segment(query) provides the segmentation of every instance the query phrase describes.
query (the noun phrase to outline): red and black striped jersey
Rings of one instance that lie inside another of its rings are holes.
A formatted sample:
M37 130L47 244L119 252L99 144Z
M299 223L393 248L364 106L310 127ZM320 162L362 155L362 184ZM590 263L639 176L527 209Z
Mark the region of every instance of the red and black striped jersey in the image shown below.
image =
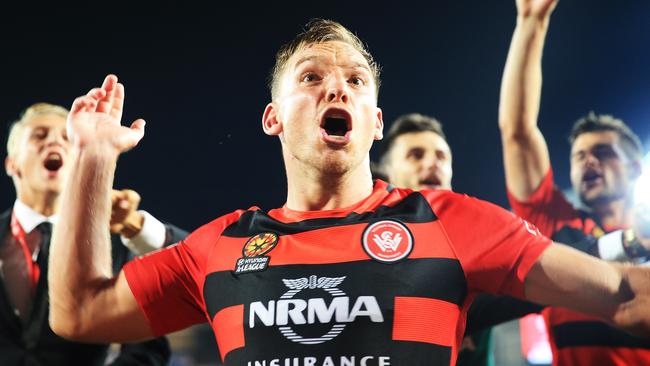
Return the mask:
M325 211L297 212L285 207L266 212L255 207L225 215L203 226L177 245L136 259L125 268L126 279L155 334L165 334L206 320L212 325L223 364L249 366L306 366L453 365L464 330L466 311L476 293L485 292L523 297L523 282L529 270L550 242L533 227L504 209L477 199L447 191L413 191L393 188L377 180L371 196L350 207Z
M650 341L634 337L623 331L612 327L595 317L575 312L565 308L551 307L542 310L549 332L549 337L555 366L609 366L650 365ZM571 245L576 245L576 249L587 250L579 245L589 236L598 237L610 230L615 230L620 228L603 228L587 213L574 208L554 185L552 170L549 170L536 192L525 202L519 202L509 193L509 200L515 213L536 225L542 233L556 241ZM588 250L589 254L598 255L597 251Z

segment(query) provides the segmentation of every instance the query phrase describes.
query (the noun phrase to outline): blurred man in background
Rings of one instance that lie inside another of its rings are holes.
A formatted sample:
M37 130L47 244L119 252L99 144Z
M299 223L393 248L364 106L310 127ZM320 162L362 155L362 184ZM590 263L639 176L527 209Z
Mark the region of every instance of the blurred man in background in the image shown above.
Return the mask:
M555 240L571 244L578 249L607 260L646 262L649 254L650 240L642 234L650 223L641 221L634 200L634 185L641 173L643 151L639 138L620 120L611 116L591 113L581 118L574 124L570 137L571 148L570 173L573 189L580 201L581 208L574 208L555 185L546 141L537 125L540 105L542 78L542 52L551 14L556 5L557 0L517 0L518 17L503 75L499 113L508 198L515 213L536 225L543 234ZM650 364L650 342L630 335L608 325L595 317L554 307L545 309L543 313L548 327L555 365L567 366L592 365L614 366ZM585 245L594 241L589 239L600 238L597 245ZM603 236L612 231L611 236Z
M108 345L71 342L55 335L48 325L49 308L47 274L51 225L66 225L57 221L62 188L69 171L71 145L67 137L65 122L68 112L65 108L53 104L39 103L28 107L10 127L5 162L6 171L13 181L17 196L14 207L0 214L0 289L0 349L3 365L104 365L107 355ZM112 209L110 228L113 233L112 248L113 270L117 272L133 255L130 249L139 255L182 239L186 233L171 225L164 225L144 211L137 211L141 197L133 190L114 190L111 195ZM124 344L110 365L166 365L170 357L169 345L165 338L158 338L147 342Z

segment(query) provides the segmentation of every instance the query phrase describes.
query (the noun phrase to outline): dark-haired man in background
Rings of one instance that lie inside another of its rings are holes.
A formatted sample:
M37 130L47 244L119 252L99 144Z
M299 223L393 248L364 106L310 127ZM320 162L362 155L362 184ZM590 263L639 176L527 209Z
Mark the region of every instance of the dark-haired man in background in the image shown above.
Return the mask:
M571 183L582 207L574 208L555 185L546 141L537 124L540 105L542 72L541 63L543 46L551 14L556 5L557 0L517 0L518 16L503 76L499 114L499 123L503 144L503 153L509 201L516 214L536 225L543 234L555 240L571 244L578 249L607 260L646 262L650 253L649 222L642 219L634 200L634 184L641 174L643 150L638 137L621 120L608 115L590 113L576 122L571 133ZM598 365L607 366L640 365L650 364L650 341L632 336L608 325L599 318L552 306L544 310L555 365L566 366Z

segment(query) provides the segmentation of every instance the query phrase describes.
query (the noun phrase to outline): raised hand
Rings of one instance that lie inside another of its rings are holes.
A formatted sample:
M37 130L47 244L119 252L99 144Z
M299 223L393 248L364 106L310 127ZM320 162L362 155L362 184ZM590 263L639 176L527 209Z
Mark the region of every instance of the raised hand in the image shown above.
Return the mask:
M141 198L137 192L129 189L117 190L113 189L111 195L111 200L112 208L111 212L110 229L112 233L117 233L129 238L133 237L139 233L143 226L144 216L137 211Z
M557 4L558 0L516 0L517 7L518 11L518 15L525 18L532 17L539 19L543 19L548 18Z
M137 145L144 135L144 120L140 119L133 122L130 127L120 125L121 121L124 99L124 86L120 83L115 75L108 75L100 88L91 89L86 95L76 98L72 105L67 122L68 135L75 146L80 147L89 147L98 148L109 153L113 152L117 155L130 149Z

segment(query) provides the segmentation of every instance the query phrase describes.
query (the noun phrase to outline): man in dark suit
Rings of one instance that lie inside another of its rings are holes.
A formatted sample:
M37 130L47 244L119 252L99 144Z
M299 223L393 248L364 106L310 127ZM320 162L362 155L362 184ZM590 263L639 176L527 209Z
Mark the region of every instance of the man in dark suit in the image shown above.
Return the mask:
M14 207L0 214L0 353L4 365L105 365L109 345L71 342L55 335L48 325L49 306L47 276L48 251L52 224L56 224L60 193L67 175L67 157L71 148L66 135L66 108L42 103L27 108L19 119L11 127L7 144L6 171L13 181L17 196ZM135 191L123 190L112 193L113 210L111 224L112 236L112 262L115 273L135 254L140 254L179 241L187 233L171 225L164 225L144 211L136 211L140 198ZM170 357L169 344L164 337L145 342L121 345L120 351L110 365L166 365Z

